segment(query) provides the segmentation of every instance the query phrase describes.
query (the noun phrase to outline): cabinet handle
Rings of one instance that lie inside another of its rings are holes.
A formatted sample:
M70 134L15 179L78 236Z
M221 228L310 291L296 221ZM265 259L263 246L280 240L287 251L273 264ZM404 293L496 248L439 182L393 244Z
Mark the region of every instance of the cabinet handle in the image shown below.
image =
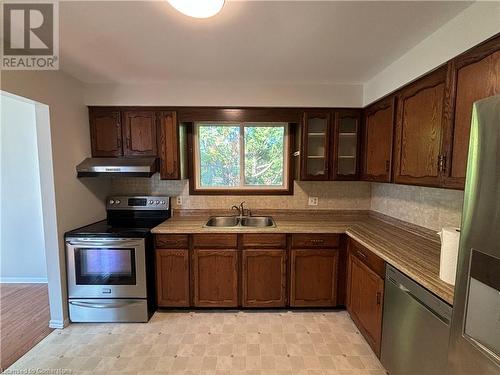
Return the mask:
M120 138L117 138L116 141L116 145L119 150L120 147Z
M389 172L390 168L390 161L388 160L386 160L386 165L385 163L386 171L387 172Z
M126 142L127 140L127 145L128 149L131 149L131 138L129 137L127 137Z
M446 155L439 155L438 158L438 172L445 172L446 170Z
M368 256L359 250L357 250L356 254L361 258L366 259L367 257Z
M311 243L318 244L322 243L325 241L321 239L311 239L311 241L310 239Z
M381 292L377 292L376 296L377 300L377 305L380 305L381 303Z

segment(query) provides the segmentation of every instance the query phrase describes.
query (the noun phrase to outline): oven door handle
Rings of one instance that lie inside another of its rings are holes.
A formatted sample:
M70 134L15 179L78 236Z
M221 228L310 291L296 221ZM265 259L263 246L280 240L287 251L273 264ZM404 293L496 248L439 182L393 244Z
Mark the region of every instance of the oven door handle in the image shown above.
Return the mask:
M142 303L142 301L125 301L106 303L85 302L77 301L70 301L69 304L80 307L89 308L119 308L129 306L135 304Z
M98 241L90 240L86 241L78 240L69 240L69 244L74 246L78 246L95 247L99 246L104 247L136 247L140 245L142 241L134 240L129 240L125 239L123 240Z

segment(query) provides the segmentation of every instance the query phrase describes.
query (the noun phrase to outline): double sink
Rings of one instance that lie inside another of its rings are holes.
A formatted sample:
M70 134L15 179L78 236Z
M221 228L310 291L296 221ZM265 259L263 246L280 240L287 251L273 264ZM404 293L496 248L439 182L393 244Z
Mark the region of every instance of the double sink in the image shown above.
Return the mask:
M253 228L276 227L275 222L272 217L268 216L214 216L209 218L204 227L231 228L246 227Z

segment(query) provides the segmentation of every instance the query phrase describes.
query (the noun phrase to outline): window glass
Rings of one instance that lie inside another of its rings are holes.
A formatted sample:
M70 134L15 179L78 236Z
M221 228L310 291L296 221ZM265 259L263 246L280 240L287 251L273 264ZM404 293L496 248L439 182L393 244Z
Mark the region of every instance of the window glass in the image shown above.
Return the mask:
M240 127L231 125L200 125L198 129L199 131L199 161L200 183L201 187L234 187L240 185Z
M286 135L288 127L287 123L197 123L195 130L196 138L195 143L196 189L203 189L287 189L287 160L285 156L287 151Z

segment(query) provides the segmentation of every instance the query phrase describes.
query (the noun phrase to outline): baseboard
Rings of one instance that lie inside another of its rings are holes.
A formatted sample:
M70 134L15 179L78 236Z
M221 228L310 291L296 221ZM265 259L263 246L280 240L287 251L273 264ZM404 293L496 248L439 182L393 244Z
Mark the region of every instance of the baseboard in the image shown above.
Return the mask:
M70 323L69 319L65 319L64 321L60 320L50 320L49 323L49 327L51 328L58 329L62 329L68 326Z
M0 277L0 283L47 283L48 281L46 277L45 278L41 277Z

